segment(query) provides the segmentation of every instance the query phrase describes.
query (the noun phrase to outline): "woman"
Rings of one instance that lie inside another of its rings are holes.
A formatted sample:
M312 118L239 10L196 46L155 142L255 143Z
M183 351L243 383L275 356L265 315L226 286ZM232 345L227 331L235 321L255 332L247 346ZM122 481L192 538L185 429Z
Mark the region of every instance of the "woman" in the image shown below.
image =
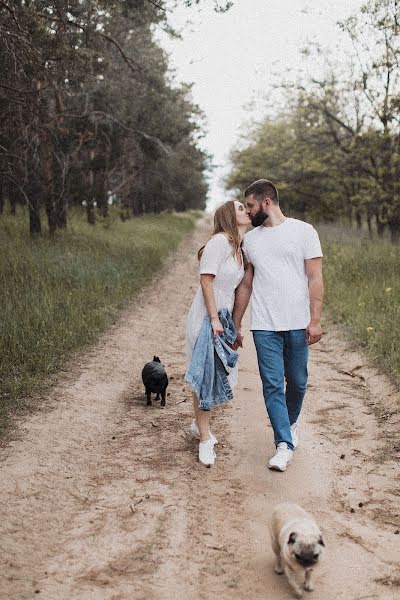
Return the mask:
M250 221L244 206L239 201L231 200L226 202L216 210L214 218L214 230L212 236L206 245L199 250L200 268L200 284L188 315L186 330L186 352L189 366L195 344L203 323L205 315L209 314L213 335L221 335L224 331L217 313L223 309L227 309L231 313L233 308L235 296L235 290L244 276L244 263L241 244ZM199 461L208 466L214 464L215 458L214 445L218 443L215 437L211 433L209 428L210 410L200 410L197 396L193 392L193 398L195 418L192 423L190 431L199 441ZM237 366L231 371L228 379L231 387L235 386L237 379Z

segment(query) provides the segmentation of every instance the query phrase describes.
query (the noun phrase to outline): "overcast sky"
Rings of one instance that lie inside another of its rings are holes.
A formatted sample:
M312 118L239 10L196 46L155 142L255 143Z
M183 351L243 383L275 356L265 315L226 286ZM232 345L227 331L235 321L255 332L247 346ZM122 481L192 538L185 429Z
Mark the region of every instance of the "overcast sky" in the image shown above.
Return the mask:
M218 14L213 11L213 0L202 0L201 6L192 8L180 7L171 12L169 22L182 32L182 40L172 40L163 34L159 38L170 56L171 66L175 69L177 81L194 82L193 99L205 111L208 133L202 145L212 154L216 165L212 178L208 203L210 210L227 197L220 180L229 170L229 152L237 143L241 125L250 116L246 105L256 99L253 115L259 117L263 109L262 97L268 94L268 83L274 80L276 71L285 73L290 69L295 70L301 66L301 50L309 42L315 41L332 48L332 55L337 44L343 49L346 43L336 25L337 21L350 15L364 3L359 0L235 0L234 5L227 13Z

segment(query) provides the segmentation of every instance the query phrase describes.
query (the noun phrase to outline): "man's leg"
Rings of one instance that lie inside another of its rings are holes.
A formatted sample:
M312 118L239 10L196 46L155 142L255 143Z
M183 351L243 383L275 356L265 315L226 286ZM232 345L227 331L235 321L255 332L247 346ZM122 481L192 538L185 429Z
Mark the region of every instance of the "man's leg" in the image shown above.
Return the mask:
M265 331L253 331L253 336L257 352L259 370L263 385L264 400L274 433L275 443L276 447L280 442L286 442L289 448L293 450L293 445L290 427L288 412L285 399L284 388L284 363L283 354L284 340L281 332Z
M286 403L289 417L290 425L297 422L302 406L307 387L308 369L307 370L308 354L308 347L305 330L291 330L283 333L284 339L284 365L286 384Z

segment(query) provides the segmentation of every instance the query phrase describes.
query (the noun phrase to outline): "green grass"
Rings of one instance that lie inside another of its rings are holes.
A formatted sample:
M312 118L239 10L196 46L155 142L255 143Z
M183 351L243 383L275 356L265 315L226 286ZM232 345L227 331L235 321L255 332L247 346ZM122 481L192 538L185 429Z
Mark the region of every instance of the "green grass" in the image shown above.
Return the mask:
M25 406L32 392L42 388L51 380L48 376L64 366L66 360L76 350L92 342L115 318L121 308L125 306L152 277L161 266L166 256L176 248L179 242L191 229L199 213L151 215L133 219L124 223L113 217L90 228L80 213L72 214L68 231L60 232L52 240L46 235L32 240L27 233L26 214L21 212L16 217L0 216L0 430L4 428L10 413ZM400 381L400 248L378 240L371 241L363 234L336 226L319 225L318 229L324 249L324 276L327 308L337 322L344 326L344 331L381 367Z
M370 240L363 234L337 226L318 226L324 252L324 278L327 307L336 321L343 325L349 337L355 341L377 365L384 368L400 385L400 246L392 245L388 241Z
M32 240L27 232L27 215L21 211L17 216L3 215L0 219L0 429L5 427L9 415L14 411L27 405L29 396L49 381L48 375L60 369L72 352L92 342L115 318L119 310L126 305L153 276L169 253L175 249L180 241L192 228L200 213L148 215L123 222L113 216L93 227L86 224L84 215L77 213L73 214L67 231L57 233L52 240L47 234Z

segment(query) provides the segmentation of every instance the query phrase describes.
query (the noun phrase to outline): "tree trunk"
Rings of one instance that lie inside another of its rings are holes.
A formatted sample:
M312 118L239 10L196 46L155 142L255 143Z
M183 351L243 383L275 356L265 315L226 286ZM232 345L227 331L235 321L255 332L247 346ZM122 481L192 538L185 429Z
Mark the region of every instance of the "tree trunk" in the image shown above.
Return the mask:
M376 215L376 219L377 233L379 237L379 238L383 238L384 233L386 224L380 220L379 215Z
M21 189L27 179L26 175L27 165L23 162L22 157L24 153L21 147L17 146L14 148L15 156L10 161L11 179L8 178L7 193L10 209L10 214L15 215L18 203L19 204L26 206L26 198Z
M38 204L34 203L34 205L30 204L29 211L29 218L30 216L29 225L30 232L31 236L41 234L42 228L41 230L41 225L40 208Z
M65 229L67 225L67 197L65 193L65 186L70 164L68 154L68 134L63 126L64 120L63 114L64 112L64 101L63 92L59 90L56 83L54 96L55 100L55 111L57 115L57 137L59 146L61 150L58 161L53 158L53 188L55 196L55 203L56 223L58 228Z
M108 207L106 191L106 173L105 169L99 169L94 172L94 195L97 205L98 210L102 217L107 217L108 211Z
M400 215L399 217L395 217L389 220L388 225L389 226L391 242L397 245L400 241Z
M0 179L0 214L3 214L4 210L4 183L3 179Z
M355 217L356 221L357 229L361 230L362 228L362 215L360 211L356 211L355 213Z
M57 224L55 212L53 203L51 198L48 200L46 197L46 211L48 222L49 235L53 235L55 233L57 226Z
M145 187L143 179L144 173L144 164L142 150L135 144L131 147L126 147L126 160L123 173L124 181L130 181L125 186L123 192L123 203L128 209L128 214L135 216L141 216L144 212L144 206L142 189ZM127 160L129 156L129 161Z
M139 216L143 214L144 212L143 203L141 197L141 192L137 190L133 191L130 200L132 211L133 216Z
M19 192L17 188L14 183L10 182L9 185L8 195L9 199L10 209L10 214L15 215L16 213L16 207L19 197Z
M373 238L372 221L372 216L368 210L366 218L370 240L371 239Z
M53 236L57 227L56 218L53 173L53 158L55 150L54 121L54 101L49 95L43 95L38 100L38 139L37 154L32 157L37 165L40 173L40 177L42 192L42 204L44 205L47 217L49 234ZM48 120L52 121L52 125L44 127L39 124L44 123Z
M44 203L47 216L49 232L52 236L55 232L57 227L53 185L52 166L52 149L50 136L44 130L40 137L40 160L42 180L42 196Z
M29 221L29 228L31 236L35 235L40 234L42 230L41 226L40 205L41 187L35 176L31 172L31 180L28 193Z
M400 241L400 227L390 228L390 229L391 238L391 242L394 244L398 244Z
M65 229L67 226L67 205L65 195L63 194L58 200L56 203L56 219L57 227L61 229Z
M96 221L96 220L93 203L93 199L89 200L91 201L88 201L86 209L87 215L87 220L88 224L93 225L95 225Z
M351 200L348 196L348 193L347 196L347 201L345 211L346 217L350 228L352 227L353 223L353 213Z
M54 201L56 225L58 229L65 229L67 225L67 197L65 193L65 182L64 178L65 176L62 169L57 161L53 159L53 187Z
M96 219L94 207L93 171L91 170L86 173L85 179L86 205L87 221L89 225L95 225Z

